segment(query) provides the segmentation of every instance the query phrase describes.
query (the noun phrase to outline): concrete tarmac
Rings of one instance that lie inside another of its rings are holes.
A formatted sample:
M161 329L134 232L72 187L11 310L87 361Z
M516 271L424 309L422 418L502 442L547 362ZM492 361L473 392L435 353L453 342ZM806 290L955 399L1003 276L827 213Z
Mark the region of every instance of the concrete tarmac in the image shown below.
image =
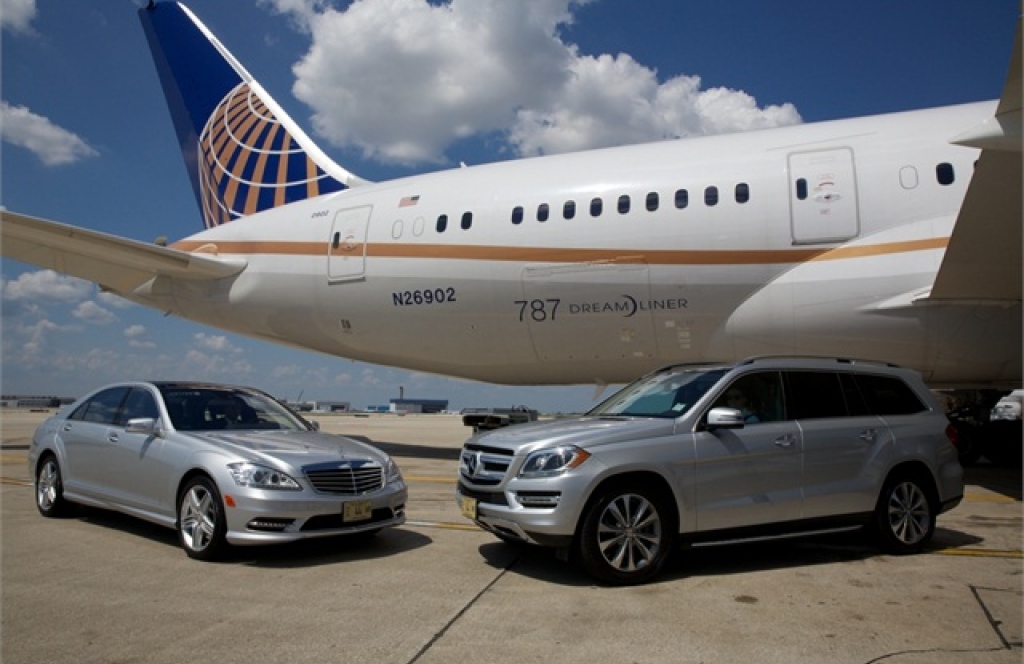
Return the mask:
M933 546L924 554L906 557L885 556L858 536L680 551L658 582L634 588L602 588L546 550L504 545L462 518L453 499L458 449L469 432L455 416L317 416L324 430L365 437L395 456L410 486L409 523L363 542L336 538L281 546L238 548L226 563L192 562L179 548L174 531L114 513L86 508L67 519L44 519L36 512L25 456L32 429L46 414L0 410L3 446L0 452L0 545L2 614L0 659L6 664L37 662L112 663L242 662L507 663L757 662L928 663L1019 663L1022 659L1022 528L1021 471L981 465L968 469L965 503L940 518Z

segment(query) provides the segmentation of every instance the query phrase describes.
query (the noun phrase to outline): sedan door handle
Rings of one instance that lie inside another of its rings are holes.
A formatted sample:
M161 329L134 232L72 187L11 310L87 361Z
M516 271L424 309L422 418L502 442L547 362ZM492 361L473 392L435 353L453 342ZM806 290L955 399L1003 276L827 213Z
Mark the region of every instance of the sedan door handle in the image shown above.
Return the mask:
M117 443L119 439L117 432L109 432L107 438L108 442L115 443Z
M784 448L789 448L793 446L796 442L795 437L791 434L787 434L780 437L773 441L776 446Z
M877 433L875 429L867 429L860 434L859 437L862 440L869 443L873 443L877 437Z

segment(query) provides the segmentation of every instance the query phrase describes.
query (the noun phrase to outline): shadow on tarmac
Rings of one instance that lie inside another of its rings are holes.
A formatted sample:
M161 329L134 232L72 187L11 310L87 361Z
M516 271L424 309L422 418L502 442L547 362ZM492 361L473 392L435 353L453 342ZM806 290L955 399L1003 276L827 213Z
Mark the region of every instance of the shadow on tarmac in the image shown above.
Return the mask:
M964 484L978 486L1000 494L1018 501L1022 501L1022 477L1024 473L1019 465L1015 467L1009 467L993 464L986 461L964 467Z
M860 561L887 554L874 545L870 535L862 530L848 533L789 540L677 549L660 575L647 585L654 585L690 577L731 575L772 570ZM496 568L508 568L510 572L544 582L573 587L599 586L603 585L585 574L580 566L559 560L552 549L523 544L496 541L479 546L479 551L488 564ZM935 538L922 555L943 549L975 546L983 542L982 538L948 528L936 528ZM509 557L519 555L510 564Z
M374 535L362 534L330 536L281 544L231 547L223 560L213 564L242 564L255 567L278 568L299 568L338 564L358 560L385 558L421 548L431 544L432 539L419 533L401 528L388 528ZM69 518L101 527L126 533L181 550L176 531L131 516L90 506L79 506Z

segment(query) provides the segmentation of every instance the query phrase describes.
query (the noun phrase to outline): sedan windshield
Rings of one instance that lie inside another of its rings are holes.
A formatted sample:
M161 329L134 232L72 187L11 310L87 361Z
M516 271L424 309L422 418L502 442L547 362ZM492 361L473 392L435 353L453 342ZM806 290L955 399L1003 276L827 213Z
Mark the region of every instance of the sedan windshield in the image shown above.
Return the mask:
M726 373L727 369L695 369L675 368L643 377L619 391L587 413L591 416L618 416L676 418L688 412L699 399Z
M310 427L280 403L261 393L231 388L180 386L161 386L161 391L174 428L179 431L196 431L230 429L265 429L299 431L309 431Z

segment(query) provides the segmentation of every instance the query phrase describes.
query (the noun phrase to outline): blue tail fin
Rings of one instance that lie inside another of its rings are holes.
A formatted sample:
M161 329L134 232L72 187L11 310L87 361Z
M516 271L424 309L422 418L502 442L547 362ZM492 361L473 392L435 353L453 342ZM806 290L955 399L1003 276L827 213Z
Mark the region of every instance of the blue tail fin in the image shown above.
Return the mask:
M344 189L364 182L328 159L196 17L180 3L151 3L139 12L167 100L187 168L207 228L280 205Z

